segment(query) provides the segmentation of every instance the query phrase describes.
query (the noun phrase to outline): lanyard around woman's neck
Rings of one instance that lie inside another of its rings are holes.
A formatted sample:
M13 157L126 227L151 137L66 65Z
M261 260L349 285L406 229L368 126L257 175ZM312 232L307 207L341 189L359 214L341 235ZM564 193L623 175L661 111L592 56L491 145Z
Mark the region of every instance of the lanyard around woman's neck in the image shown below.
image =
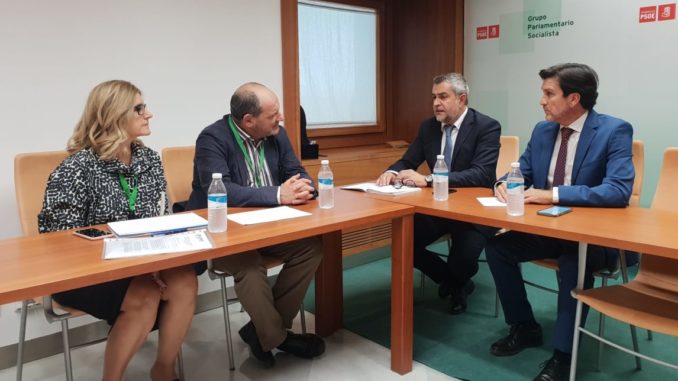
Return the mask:
M238 131L234 121L233 122L232 116L229 116L228 121L231 130L234 135L236 141L244 156L248 167L253 176L255 183L255 187L259 187L264 184L263 178L260 178L261 172L265 169L265 164L264 143L260 144L258 149L259 155L259 165L260 171L256 171L252 159L249 154L247 149L245 148L243 140Z
M138 194L138 176L133 174L134 182L134 188L130 190L130 188L127 178L120 173L119 174L119 180L122 188L128 200L128 217L131 219L136 218L135 210L136 202Z

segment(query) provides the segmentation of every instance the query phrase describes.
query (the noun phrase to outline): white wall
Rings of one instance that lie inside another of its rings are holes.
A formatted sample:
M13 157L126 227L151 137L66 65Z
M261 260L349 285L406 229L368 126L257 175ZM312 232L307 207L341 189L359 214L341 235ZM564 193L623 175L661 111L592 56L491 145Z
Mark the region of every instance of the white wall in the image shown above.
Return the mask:
M628 121L634 126L634 138L645 141L645 176L641 205L648 206L654 193L664 148L678 145L678 132L674 111L678 102L676 71L678 67L678 52L675 47L678 36L678 19L639 24L639 8L676 2L639 0L548 0L474 0L465 2L465 74L470 84L470 105L500 120L504 135L519 135L524 149L535 124L545 117L539 103L541 80L537 74L540 69L562 62L579 62L588 64L596 70L600 79L598 103L595 108L598 112L613 115ZM541 23L572 21L572 25L542 30L551 32L558 31L558 36L528 39L529 16L544 16L548 18ZM476 27L500 24L500 37L496 39L476 40Z
M3 134L0 144L0 208L4 213L0 233L0 239L21 235L17 217L13 178L13 159L17 153L63 149L83 109L87 94L97 84L108 79L124 79L133 82L144 92L145 101L155 116L151 121L152 135L143 141L157 151L169 146L192 145L202 128L229 112L228 100L238 84L248 81L261 82L282 96L282 74L279 0L195 0L191 1L133 0L104 1L100 0L0 0L0 129ZM0 306L0 346L15 342L18 325L15 312L16 304ZM28 337L43 333L44 319L36 315L29 324Z

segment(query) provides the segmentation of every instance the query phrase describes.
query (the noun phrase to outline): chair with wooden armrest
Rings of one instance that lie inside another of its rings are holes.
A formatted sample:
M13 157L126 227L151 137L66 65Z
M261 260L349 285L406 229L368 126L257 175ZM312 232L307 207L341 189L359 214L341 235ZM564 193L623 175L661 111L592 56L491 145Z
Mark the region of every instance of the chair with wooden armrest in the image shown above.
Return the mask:
M678 336L678 259L655 256L646 254L641 261L637 276L630 282L622 284L573 292L573 296L583 303L605 315L629 324L673 336ZM678 212L678 205L675 201L675 190L678 185L678 148L667 148L665 152L658 184L651 207L653 209L674 212ZM678 365L665 362L639 353L637 349L631 350L616 344L579 326L581 318L578 313L578 319L575 324L577 328L576 334L584 333L593 338L630 354L678 370ZM572 353L573 371L572 376L576 375L576 363L579 349L575 346Z
M23 236L38 235L37 217L42 207L48 178L51 173L69 154L65 151L52 151L50 152L27 153L16 155L14 165L14 174L16 199ZM57 321L61 323L61 328L66 378L69 381L73 380L70 349L68 320L74 317L86 315L84 312L58 305L49 295L42 297L42 305L47 321L52 323ZM17 359L16 380L20 381L22 377L26 328L28 310L30 304L39 304L40 296L31 300L23 300L21 308L19 338L17 348ZM180 379L184 381L183 360L180 351L178 360Z

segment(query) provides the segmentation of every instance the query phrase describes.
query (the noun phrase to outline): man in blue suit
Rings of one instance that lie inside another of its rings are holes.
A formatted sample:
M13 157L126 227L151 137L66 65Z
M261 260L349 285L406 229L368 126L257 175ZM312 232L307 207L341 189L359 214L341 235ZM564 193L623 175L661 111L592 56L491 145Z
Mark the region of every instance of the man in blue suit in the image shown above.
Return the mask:
M187 206L189 210L207 208L207 194L213 173L221 173L227 190L229 207L270 206L304 204L315 195L312 180L295 156L284 128L278 124L284 119L277 98L271 90L258 83L246 83L236 90L230 101L231 113L207 127L201 132L196 142L192 191ZM250 347L252 354L266 367L273 366L275 361L271 349L277 348L303 358L312 358L322 354L325 348L323 340L315 334L296 334L289 330L312 278L322 258L321 243L319 236L262 248L237 255L216 259L214 263L215 268L234 275L235 290L243 307L252 320L239 331L241 337ZM284 264L273 288L269 286L265 268L261 263L261 256L278 257Z
M598 76L588 65L567 63L553 66L538 72L543 81L541 103L547 120L536 124L526 150L520 158L520 167L525 179L525 203L607 207L624 207L628 204L634 180L634 169L632 161L632 126L625 121L606 115L596 113L593 109L597 98ZM559 282L558 307L554 338L554 353L534 380L564 380L568 377L573 338L576 302L569 293L576 286L578 267L577 242L510 231L488 241L486 248L487 258L504 310L506 323L510 325L509 335L492 344L490 351L497 356L511 356L528 347L543 345L541 327L535 320L528 300L519 266L521 262L545 258L557 258L559 266ZM593 286L592 272L614 264L616 260L616 250L589 245L585 289ZM494 191L500 200L507 200L505 183L501 179Z

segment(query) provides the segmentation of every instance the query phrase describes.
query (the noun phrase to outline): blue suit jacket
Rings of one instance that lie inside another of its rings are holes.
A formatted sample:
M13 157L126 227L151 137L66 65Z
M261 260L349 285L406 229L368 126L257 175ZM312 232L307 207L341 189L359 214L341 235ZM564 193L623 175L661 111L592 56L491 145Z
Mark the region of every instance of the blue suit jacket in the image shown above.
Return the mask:
M632 159L632 127L628 122L591 110L584 124L576 150L571 179L571 185L558 187L560 205L571 205L605 207L624 207L628 205L635 175ZM559 127L557 123L543 121L536 125L526 149L520 159L520 168L525 179L526 188L530 186L539 189L546 189L549 167Z
M187 210L207 208L207 191L211 182L212 172L222 173L224 183L228 193L228 205L236 207L259 206L278 206L277 198L278 186L294 175L298 173L305 178L311 179L295 155L285 130L282 126L277 135L268 137L264 142L265 158L269 168L274 186L255 188L247 186L248 178L247 166L243 153L239 148L228 125L229 114L204 129L197 138L194 162L194 171L192 186L192 192L187 205Z

